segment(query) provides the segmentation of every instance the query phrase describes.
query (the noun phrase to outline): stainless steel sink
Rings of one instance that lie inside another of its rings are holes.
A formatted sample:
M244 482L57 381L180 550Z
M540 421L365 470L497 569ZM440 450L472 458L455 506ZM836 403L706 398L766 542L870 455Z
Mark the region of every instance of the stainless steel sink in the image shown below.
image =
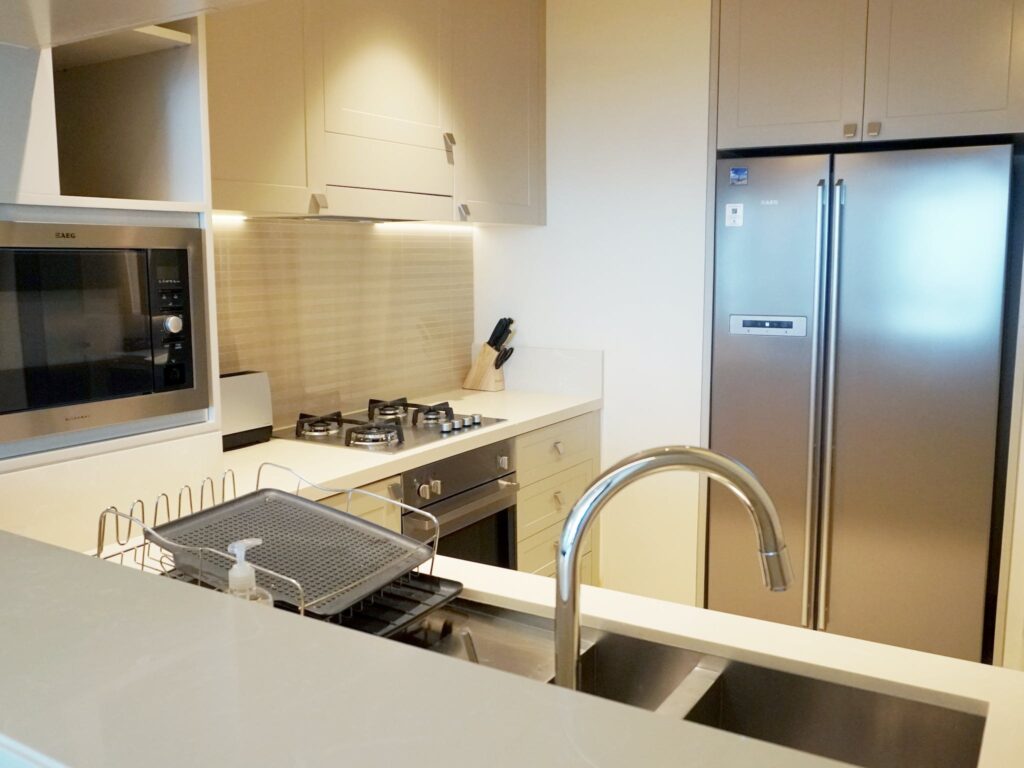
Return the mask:
M684 719L814 754L869 768L973 768L977 765L985 720L982 716L742 663L728 662Z
M579 690L640 708L867 768L974 768L977 764L985 720L982 716L853 687L738 662L617 634L583 630ZM460 600L434 614L432 622L448 622L451 633L431 647L441 652L543 681L553 679L553 621L521 613Z

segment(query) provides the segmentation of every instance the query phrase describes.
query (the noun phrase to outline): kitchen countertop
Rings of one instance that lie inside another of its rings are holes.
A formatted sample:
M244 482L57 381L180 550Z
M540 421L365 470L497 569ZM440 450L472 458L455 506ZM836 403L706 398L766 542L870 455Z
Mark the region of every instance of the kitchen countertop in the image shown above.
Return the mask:
M425 766L675 766L787 768L823 768L837 763L547 685L149 575L10 534L0 532L0 582L6 586L0 605L3 652L0 656L0 734L68 765L102 767L208 765L229 766L414 765ZM537 577L509 573L525 580L516 600L539 588ZM484 590L494 590L500 582L479 570ZM449 560L438 566L458 570Z
M1024 672L977 663L647 598L583 585L581 593L581 618L586 626L823 680L987 716L978 768L1005 768L1022 764L1024 752ZM438 556L434 574L464 582L463 598L537 615L553 617L554 580Z
M506 420L501 423L475 429L471 432L392 454L296 440L273 438L268 442L224 453L224 467L235 472L239 494L254 490L259 466L267 461L290 468L312 483L337 488L359 487L441 459L599 409L602 400L587 397L526 392L477 392L466 390L455 390L417 399L426 402L448 401L457 413L469 414L476 413ZM265 470L263 484L294 490L294 480L287 474L273 468ZM327 495L308 488L303 494L315 499Z

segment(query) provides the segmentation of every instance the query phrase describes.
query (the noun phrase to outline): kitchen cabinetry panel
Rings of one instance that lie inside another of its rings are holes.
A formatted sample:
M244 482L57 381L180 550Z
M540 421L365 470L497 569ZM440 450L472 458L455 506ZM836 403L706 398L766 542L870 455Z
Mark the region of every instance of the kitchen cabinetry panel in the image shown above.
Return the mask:
M517 496L516 516L518 570L549 576L554 575L557 544L564 523L572 507L595 476L598 465L598 413L588 413L516 437L517 478L521 486ZM598 521L583 542L581 566L584 583L595 584L599 582L599 574L592 554L600 535Z
M325 129L329 132L444 150L443 135L449 128L451 25L447 0L376 0L369 2L362 0L321 2L324 71Z
M321 503L341 511L345 511L393 531L401 532L401 508L384 500L360 494L352 494L349 502L349 494L339 494L319 500ZM397 499L401 488L401 478L396 476L365 486L360 489L389 499Z
M453 0L453 120L455 176L455 200L463 220L508 223L543 224L545 217L545 66L545 0L490 0L486 4L473 0Z
M594 475L592 463L588 461L571 468L564 470L550 477L532 484L518 494L517 501L517 534L520 539L526 539L553 524L561 524Z
M718 147L725 148L832 142L859 139L863 97L867 0L721 0ZM851 136L850 125L856 126Z
M328 2L315 2L322 66L323 179L327 185L365 190L378 190L447 197L448 207L442 219L452 219L450 200L453 189L452 159L444 136L451 131L451 22L447 0L395 0ZM414 218L401 204L389 217ZM328 210L331 214L352 215L349 210Z
M870 0L864 114L865 140L878 140L1012 132L1022 130L1024 110L1024 51L1014 52L1024 38L1024 3L1019 0L980 0L968 3L957 0Z
M596 414L590 413L527 433L516 438L517 470L519 481L524 487L564 469L575 465L595 456L598 442Z
M328 183L334 185L377 190L392 190L450 197L452 185L452 169L444 152L409 144L328 132L324 137L325 152L324 169Z
M303 3L290 0L273 0L211 15L207 21L207 65L213 198L214 207L220 209L308 214L311 191L307 174L306 74L303 56L305 28Z

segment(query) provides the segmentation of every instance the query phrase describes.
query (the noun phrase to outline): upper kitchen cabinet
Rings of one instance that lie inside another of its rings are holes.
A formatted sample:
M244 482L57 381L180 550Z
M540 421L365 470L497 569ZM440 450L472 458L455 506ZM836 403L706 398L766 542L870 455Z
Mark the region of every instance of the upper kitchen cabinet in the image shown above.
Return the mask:
M718 147L727 148L840 142L859 139L863 102L867 0L721 0L718 126Z
M205 148L201 61L202 19L191 19L160 26L149 26L41 50L0 45L0 92L4 106L0 124L0 201L8 203L169 210L202 211L205 207Z
M317 141L307 120L307 58L303 55L307 25L305 5L295 0L274 0L210 15L207 20L207 71L213 208L301 215L316 211L312 196L324 189L312 183L306 146Z
M452 216L453 160L447 135L451 133L452 18L448 0L313 0L317 22L306 54L321 60L322 83L310 82L310 87L322 94L322 103L314 103L309 119L322 125L322 170L329 206L325 213L368 217L451 220Z
M1024 0L722 0L721 15L718 148L735 148L1012 133L1024 130Z
M545 0L453 0L453 124L456 216L461 220L500 223L543 224L545 220Z
M202 32L202 19L189 20L75 43L53 48L54 86L61 195L68 196L157 201L180 203L200 211L205 205L205 142L203 128L200 43Z
M869 7L864 110L865 140L887 140L926 137L1007 133L1024 130L1024 1L1012 0L871 0Z

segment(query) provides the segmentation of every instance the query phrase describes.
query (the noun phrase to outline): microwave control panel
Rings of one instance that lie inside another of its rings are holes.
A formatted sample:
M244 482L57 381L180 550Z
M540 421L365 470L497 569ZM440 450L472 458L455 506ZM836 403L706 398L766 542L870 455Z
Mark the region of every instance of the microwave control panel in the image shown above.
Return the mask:
M189 262L187 250L162 249L150 251L149 267L150 300L152 323L152 338L154 358L154 391L158 392L185 388L193 386L193 367L190 293L189 288Z

